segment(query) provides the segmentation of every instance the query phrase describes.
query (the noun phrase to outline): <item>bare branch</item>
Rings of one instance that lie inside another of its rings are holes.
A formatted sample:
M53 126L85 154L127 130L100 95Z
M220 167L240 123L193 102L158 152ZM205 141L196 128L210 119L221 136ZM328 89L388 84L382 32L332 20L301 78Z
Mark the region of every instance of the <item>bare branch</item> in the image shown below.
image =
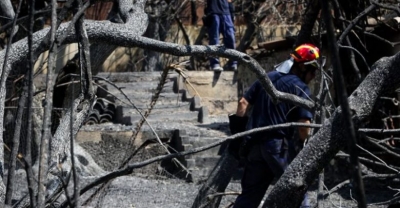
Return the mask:
M49 37L50 45L48 63L48 71L46 79L46 95L44 108L45 108L42 128L43 132L40 145L39 162L38 185L38 196L37 207L43 207L45 203L45 190L47 175L49 160L48 156L49 150L49 140L51 136L51 115L53 104L52 99L53 101L54 78L53 77L56 64L55 62L56 57L57 45L55 44L57 25L57 15L56 10L57 4L56 0L52 0L51 24L51 28L49 32Z

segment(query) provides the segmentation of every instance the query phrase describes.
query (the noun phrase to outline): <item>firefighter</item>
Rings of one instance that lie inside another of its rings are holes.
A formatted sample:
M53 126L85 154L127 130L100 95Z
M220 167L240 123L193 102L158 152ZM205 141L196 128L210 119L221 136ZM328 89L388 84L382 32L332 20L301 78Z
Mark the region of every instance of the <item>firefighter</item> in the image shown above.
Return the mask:
M310 128L306 127L299 127L296 129L280 129L271 131L252 134L244 138L246 148L248 148L244 172L241 182L242 192L237 198L235 202L234 208L244 207L249 208L258 207L270 184L273 180L280 177L288 165L293 159L297 153L295 149L297 143L303 143L309 135ZM239 101L237 109L236 116L240 117L244 117L249 106L253 107L245 129L250 130L255 128L269 126L291 122L301 122L306 124L310 123L313 117L312 112L306 109L289 103L281 102L274 104L269 96L265 91L259 81L256 81ZM278 65L274 71L268 73L267 75L277 90L284 92L293 94L306 99L311 99L310 91L307 85L315 78L316 74L321 68L320 50L312 44L301 44L290 54L290 58ZM306 195L301 206L304 207L310 206Z

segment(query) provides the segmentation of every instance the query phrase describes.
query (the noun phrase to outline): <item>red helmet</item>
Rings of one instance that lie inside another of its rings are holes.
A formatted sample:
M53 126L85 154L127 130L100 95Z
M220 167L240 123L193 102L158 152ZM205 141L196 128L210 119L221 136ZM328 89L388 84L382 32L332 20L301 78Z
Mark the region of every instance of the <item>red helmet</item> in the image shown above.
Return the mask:
M320 69L324 66L326 61L325 57L320 57L320 52L319 48L311 44L306 43L308 44L303 44L299 46L290 54L290 58L274 67L276 68L276 70L282 73L287 74L291 69L291 68L295 62L298 63L302 63L305 65L309 65L318 69Z
M311 44L303 44L299 46L290 54L292 58L293 58L295 62L301 63L313 61L319 58L320 56L320 52L319 48Z

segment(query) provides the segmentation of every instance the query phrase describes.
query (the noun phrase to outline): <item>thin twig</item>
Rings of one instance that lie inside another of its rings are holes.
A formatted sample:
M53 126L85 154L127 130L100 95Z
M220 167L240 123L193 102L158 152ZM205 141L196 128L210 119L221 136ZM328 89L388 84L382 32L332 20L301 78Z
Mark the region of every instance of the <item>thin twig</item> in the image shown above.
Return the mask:
M382 163L388 168L398 173L400 173L400 171L397 170L391 167L381 159L370 152L364 148L358 145L357 146L357 147L370 155Z

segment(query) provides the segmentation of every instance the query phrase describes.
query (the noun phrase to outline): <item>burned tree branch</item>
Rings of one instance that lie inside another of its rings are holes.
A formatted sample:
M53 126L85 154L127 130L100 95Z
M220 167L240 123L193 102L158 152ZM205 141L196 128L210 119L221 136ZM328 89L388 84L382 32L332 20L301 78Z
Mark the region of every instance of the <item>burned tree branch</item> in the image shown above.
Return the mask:
M361 163L363 163L365 165L371 165L378 166L384 168L386 168L397 173L399 172L400 168L400 167L395 167L387 164L383 161L378 158L374 158L378 161L369 159L363 157L359 157ZM344 157L348 158L349 156L348 154L342 153L338 153L335 157L341 158Z
M377 174L375 175L366 175L362 176L363 179L376 178L386 178L384 179L391 178L395 178L399 176L399 174ZM346 180L338 184L334 187L329 190L327 194L326 192L324 195L324 197L327 197L334 192L335 192L346 185L350 184L350 180Z
M335 90L337 91L337 96L340 103L343 116L342 118L344 122L348 127L344 130L348 132L348 146L350 154L351 168L352 176L353 180L353 184L356 190L357 199L359 208L363 208L366 207L366 201L363 182L361 176L360 166L358 158L357 139L358 135L357 135L355 130L350 107L347 96L347 92L345 88L343 72L339 55L339 51L337 43L335 42L336 38L334 34L334 28L330 11L329 2L325 1L321 1L322 12L327 29L328 37L328 43L329 49L331 53L334 77Z
M45 190L48 167L49 142L51 135L51 113L53 105L53 95L54 83L53 79L55 68L57 46L55 43L57 26L57 22L56 5L54 0L53 0L52 9L52 16L51 14L52 24L48 35L50 44L48 63L48 71L46 79L46 95L44 109L45 107L44 115L43 124L42 128L43 132L40 144L39 164L38 183L38 207L44 206L45 202ZM29 31L33 31L33 27L32 29Z
M400 159L400 154L398 154L390 150L384 146L380 144L375 141L374 140L373 138L366 136L365 135L366 141L367 141L374 146L388 153L388 155L390 155L398 159Z

